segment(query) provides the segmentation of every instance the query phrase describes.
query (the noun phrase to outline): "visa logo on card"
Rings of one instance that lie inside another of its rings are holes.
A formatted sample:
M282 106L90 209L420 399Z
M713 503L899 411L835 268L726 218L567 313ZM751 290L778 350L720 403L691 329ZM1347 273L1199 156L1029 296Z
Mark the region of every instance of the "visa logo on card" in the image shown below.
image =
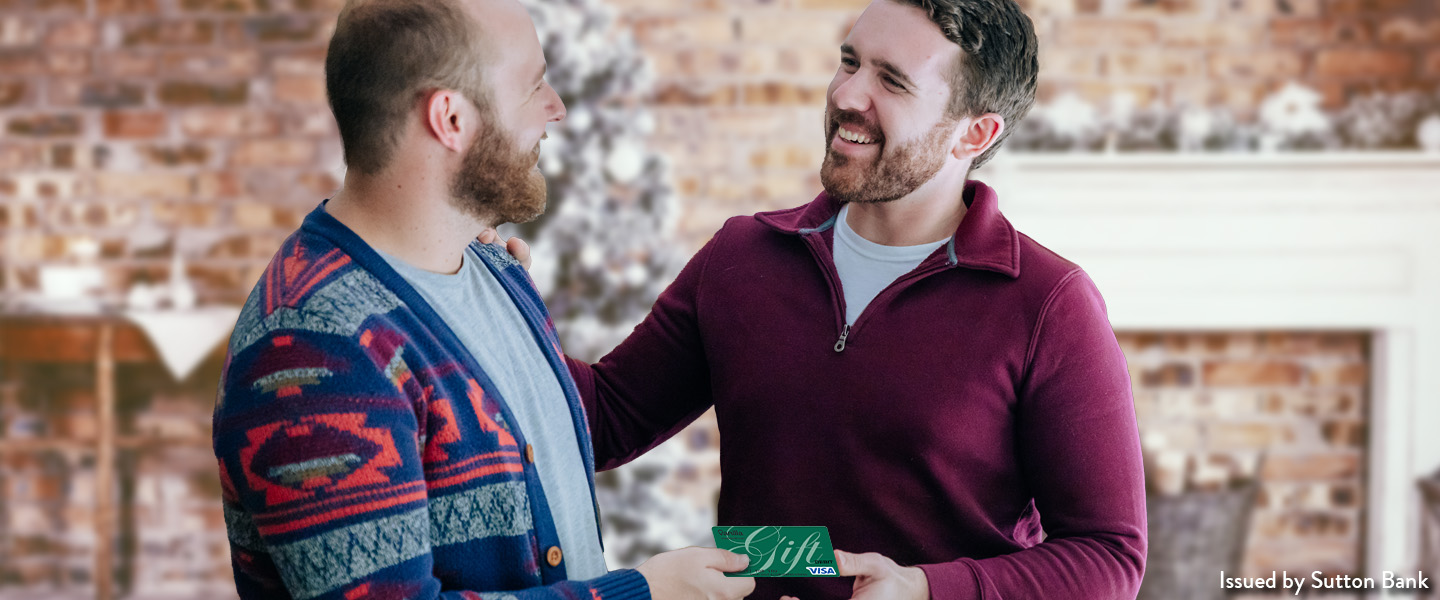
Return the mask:
M718 548L750 557L750 564L744 571L726 574L727 576L750 577L838 577L834 552L827 528L820 526L725 526L712 529Z

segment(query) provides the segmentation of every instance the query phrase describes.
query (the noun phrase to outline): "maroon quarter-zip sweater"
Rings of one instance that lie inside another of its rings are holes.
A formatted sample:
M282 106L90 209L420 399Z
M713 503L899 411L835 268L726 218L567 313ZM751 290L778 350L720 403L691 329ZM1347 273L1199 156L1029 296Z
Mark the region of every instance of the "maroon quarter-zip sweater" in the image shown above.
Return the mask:
M595 365L569 361L588 411L599 469L618 467L671 436L713 404L721 432L722 487L718 510L719 525L827 525L837 550L879 553L926 571L933 599L1134 598L1145 566L1146 528L1141 454L1127 369L1096 287L1080 268L1015 231L1000 213L994 190L974 180L964 188L968 210L951 241L880 293L846 331L844 298L832 259L832 228L840 206L824 194L804 207L731 219L692 259L629 338ZM769 600L786 593L807 600L850 597L851 578L759 578L753 598Z

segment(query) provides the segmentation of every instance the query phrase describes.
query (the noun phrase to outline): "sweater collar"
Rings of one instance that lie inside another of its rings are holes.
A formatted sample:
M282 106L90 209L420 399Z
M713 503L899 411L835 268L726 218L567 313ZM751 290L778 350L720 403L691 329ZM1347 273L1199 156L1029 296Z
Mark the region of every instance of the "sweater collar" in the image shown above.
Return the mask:
M963 197L968 209L955 233L947 244L948 266L953 267L959 266L996 272L1014 278L1019 277L1019 234L1000 212L998 205L998 196L992 188L977 180L970 180L965 183ZM841 207L840 202L823 192L808 204L786 210L758 213L755 218L779 232L802 235L823 232L833 227Z

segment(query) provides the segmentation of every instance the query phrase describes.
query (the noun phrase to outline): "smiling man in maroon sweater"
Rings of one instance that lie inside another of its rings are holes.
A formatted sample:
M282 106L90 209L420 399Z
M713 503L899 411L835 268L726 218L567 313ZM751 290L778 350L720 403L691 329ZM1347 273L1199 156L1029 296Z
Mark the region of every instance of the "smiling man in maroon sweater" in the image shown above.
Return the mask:
M826 525L841 555L841 572L857 578L778 578L757 580L754 598L997 599L1075 598L1088 600L1135 597L1144 570L1146 538L1142 463L1129 379L1098 290L1080 268L1016 231L1000 213L996 191L968 178L1033 104L1038 66L1033 26L1012 0L875 0L859 18L841 48L839 67L827 93L822 195L803 207L731 219L689 263L629 338L596 364L570 363L589 412L598 466L612 469L648 451L714 405L722 437L719 525Z

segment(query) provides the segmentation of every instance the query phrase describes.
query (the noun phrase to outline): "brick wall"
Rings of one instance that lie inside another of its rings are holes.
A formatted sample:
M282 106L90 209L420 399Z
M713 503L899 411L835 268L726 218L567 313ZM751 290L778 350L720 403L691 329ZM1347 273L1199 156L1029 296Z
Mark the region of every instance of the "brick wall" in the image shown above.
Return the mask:
M177 242L204 301L242 301L267 259L313 204L339 186L341 148L324 96L323 57L339 1L295 0L0 0L0 199L7 289L34 289L39 265L75 260L76 247L96 243L111 291L118 294L138 279L163 280Z
M1241 332L1198 334L1123 333L1118 336L1130 367L1142 437L1150 458L1152 484L1173 490L1214 488L1255 476L1258 467L1261 490L1252 524L1243 572L1256 575L1278 570L1306 573L1319 569L1329 574L1363 575L1360 553L1365 509L1365 467L1368 373L1368 336L1360 333Z

